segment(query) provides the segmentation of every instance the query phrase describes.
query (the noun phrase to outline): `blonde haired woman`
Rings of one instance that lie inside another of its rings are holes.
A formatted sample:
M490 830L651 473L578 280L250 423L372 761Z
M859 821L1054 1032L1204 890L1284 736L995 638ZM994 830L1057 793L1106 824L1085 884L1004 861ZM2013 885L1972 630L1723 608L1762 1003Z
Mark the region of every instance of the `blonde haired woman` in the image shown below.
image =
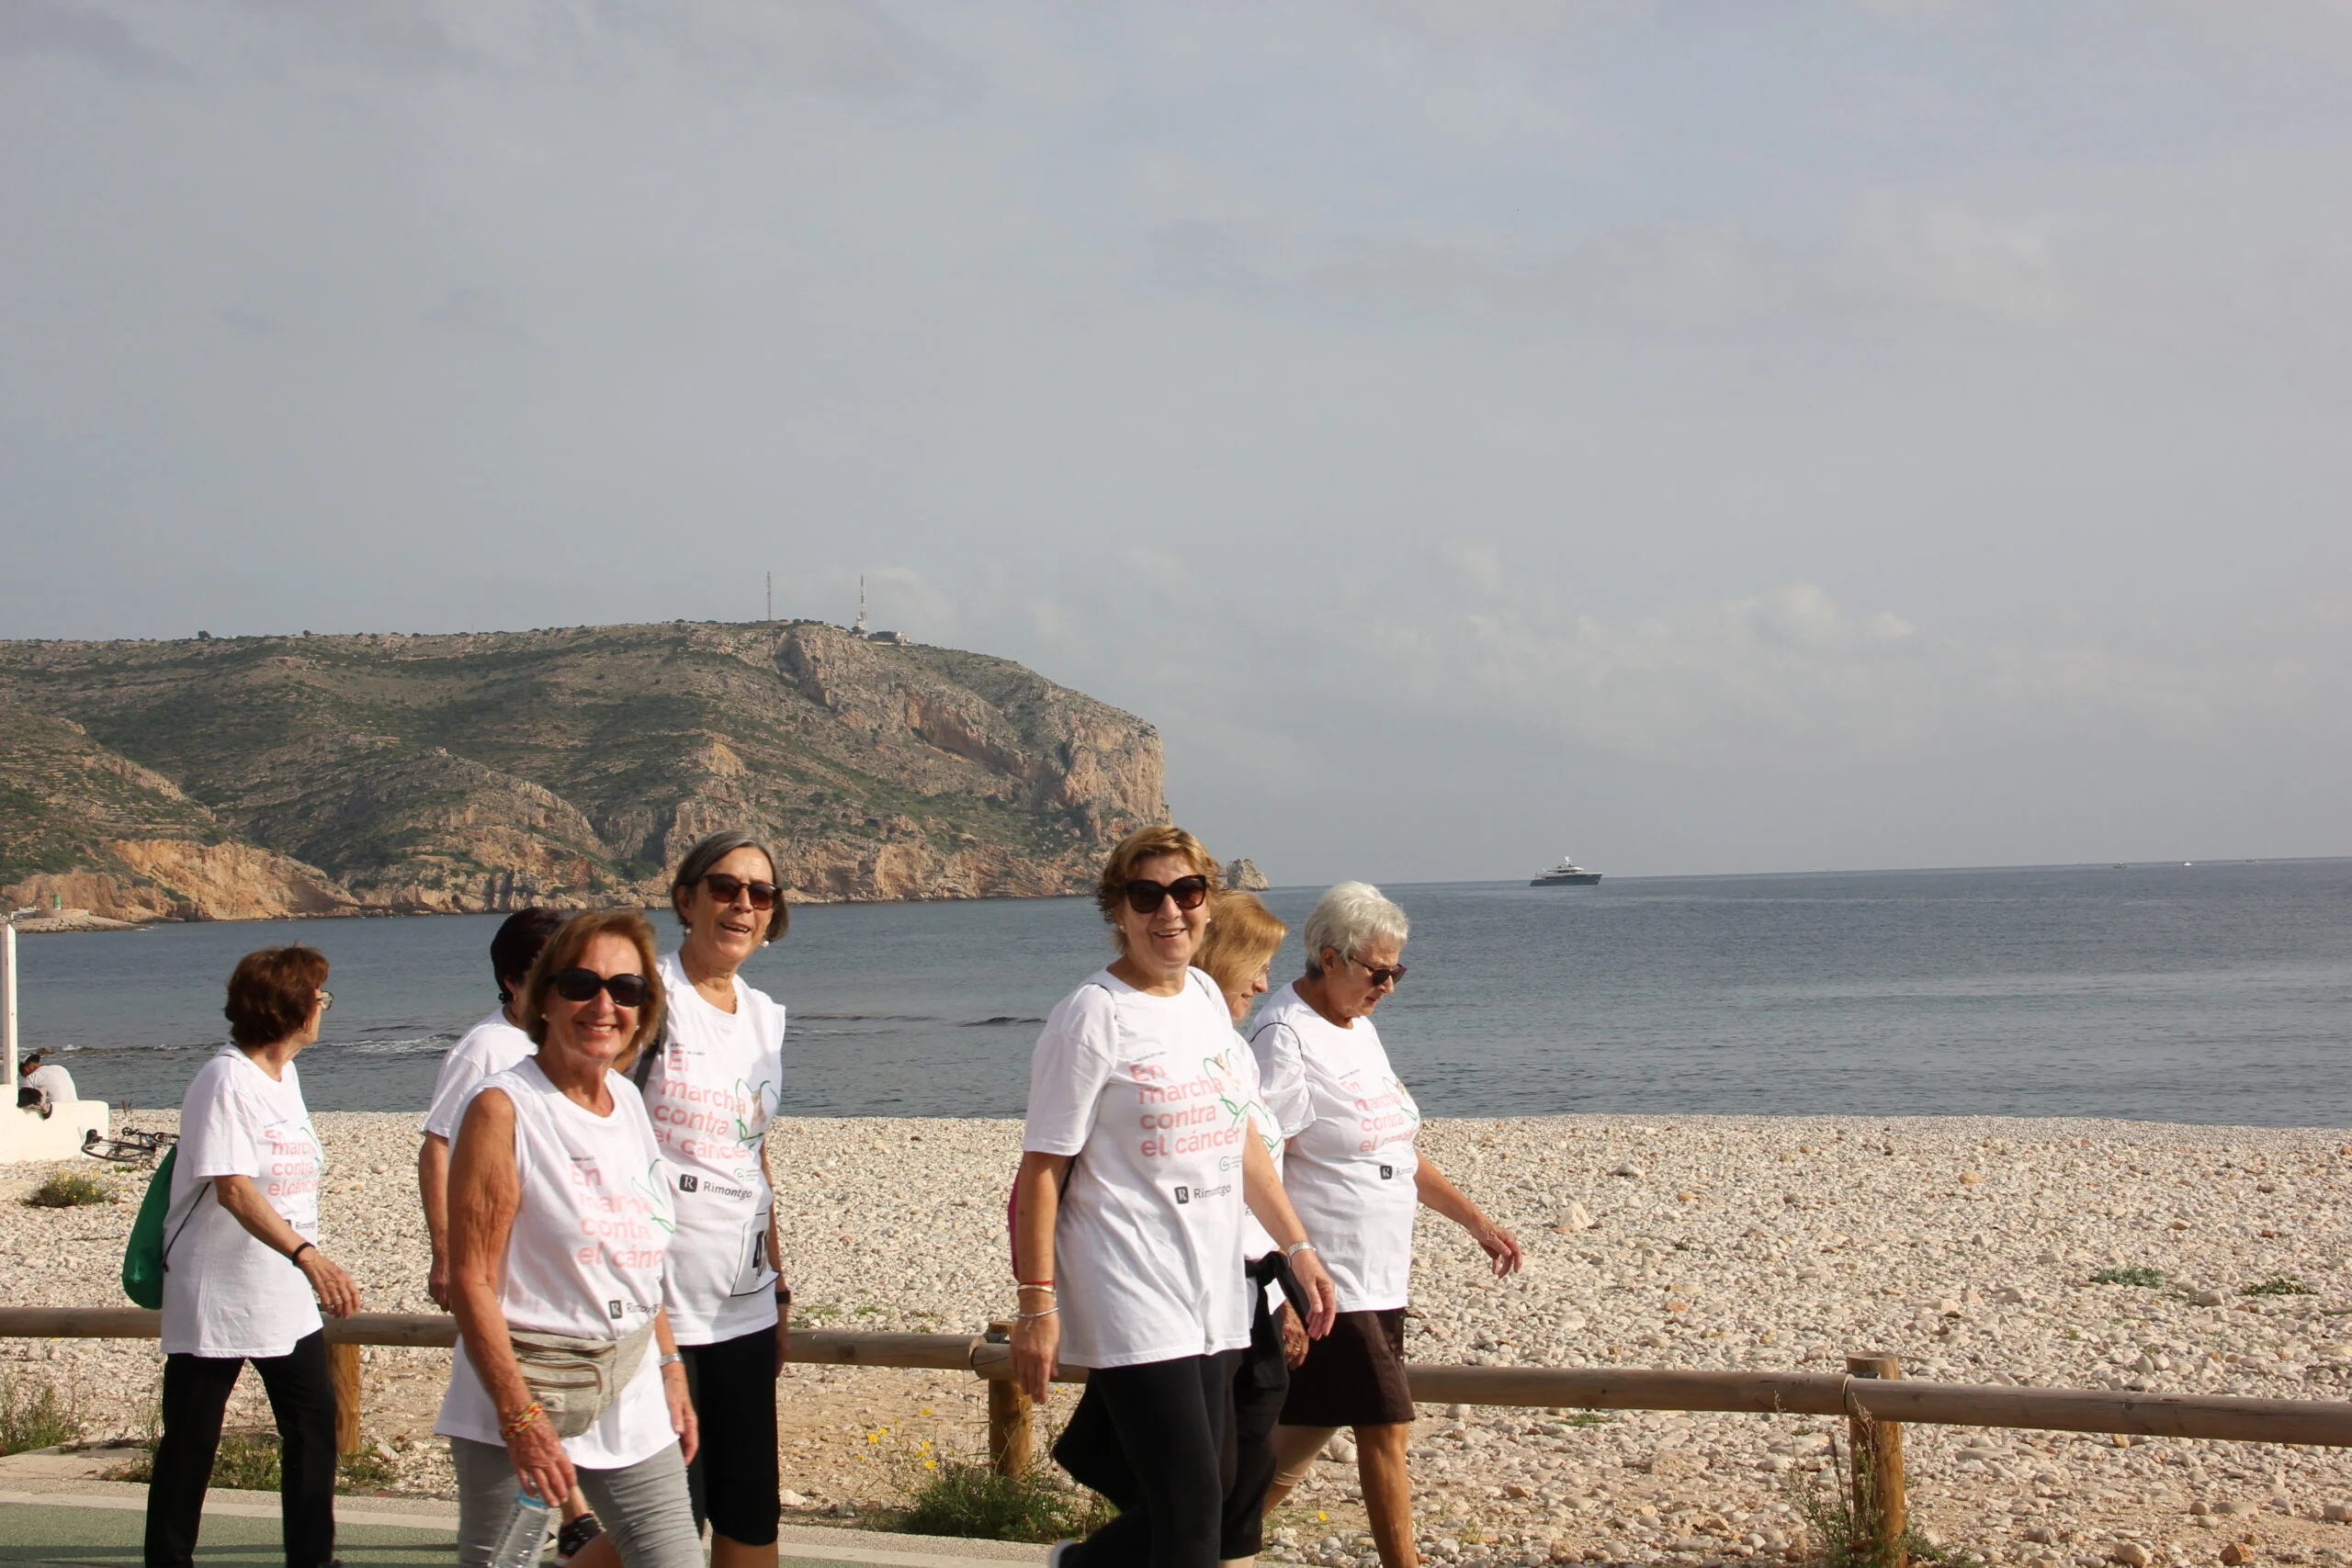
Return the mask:
M1244 1201L1287 1255L1314 1303L1310 1332L1323 1332L1330 1314L1330 1287L1254 1129L1251 1101L1227 1008L1207 976L1190 966L1209 920L1216 865L1193 836L1167 824L1130 834L1107 857L1096 895L1120 955L1055 1007L1036 1046L1015 1203L1014 1250L1021 1301L1012 1348L1018 1381L1040 1401L1062 1360L1091 1369L1086 1397L1134 1486L1134 1502L1088 1540L1055 1548L1056 1568L1215 1568L1231 1471L1234 1363L1250 1342L1250 1291L1242 1265Z

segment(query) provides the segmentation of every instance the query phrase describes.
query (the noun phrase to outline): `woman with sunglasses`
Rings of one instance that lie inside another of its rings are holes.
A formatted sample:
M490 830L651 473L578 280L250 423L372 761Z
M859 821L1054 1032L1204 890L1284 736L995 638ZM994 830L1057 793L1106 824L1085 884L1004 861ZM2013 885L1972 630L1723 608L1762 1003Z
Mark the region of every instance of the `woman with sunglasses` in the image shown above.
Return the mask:
M651 929L636 910L611 910L574 916L543 947L525 984L520 1012L535 1055L481 1081L460 1115L449 1178L450 1292L460 1337L435 1431L448 1438L459 1492L458 1560L463 1568L486 1568L525 1495L550 1506L581 1488L605 1529L573 1562L639 1568L703 1568L684 1472L698 1445L696 1425L662 1294L674 1217L670 1178L636 1089L621 1073L662 1027L663 1001Z
M785 1359L789 1292L779 1273L778 1231L764 1137L780 1095L785 1009L739 976L745 960L786 932L789 919L770 851L750 834L729 829L707 836L687 850L672 880L671 903L684 933L679 950L660 960L668 1010L662 1043L640 1062L636 1073L672 1181L678 1227L671 1246L666 1298L699 1423L705 1431L726 1434L692 1461L688 1480L696 1525L711 1524L713 1568L766 1568L775 1562L781 1511L775 1384Z
M1308 1332L1323 1333L1332 1314L1330 1285L1253 1129L1264 1114L1256 1109L1225 1001L1209 977L1190 966L1208 918L1216 864L1193 835L1167 824L1132 833L1111 852L1096 892L1120 956L1056 1007L1035 1047L1012 1235L1020 1305L1012 1344L1016 1376L1034 1400L1043 1400L1061 1362L1091 1369L1078 1429L1105 1434L1134 1489L1121 1514L1085 1540L1055 1547L1055 1568L1213 1568L1220 1560L1221 1517L1233 1480L1234 1378L1239 1353L1250 1341L1250 1289L1242 1264L1244 1205L1260 1219L1313 1302ZM1067 1441L1056 1450L1080 1478L1093 1466Z
M1275 1434L1277 1471L1264 1505L1269 1512L1290 1493L1340 1427L1353 1427L1364 1503L1383 1568L1410 1568L1420 1561L1415 1543L1406 1459L1414 1408L1404 1369L1403 1338L1416 1208L1424 1204L1469 1230L1501 1278L1521 1266L1520 1243L1464 1196L1415 1146L1421 1115L1391 1067L1370 1015L1406 975L1401 953L1410 930L1404 911L1370 885L1351 882L1330 887L1310 912L1305 928L1306 974L1267 1000L1250 1028L1250 1046L1261 1068L1263 1100L1290 1136L1282 1173L1300 1213L1315 1235L1327 1238L1326 1259L1340 1293L1338 1319L1329 1336L1313 1344L1293 1376Z

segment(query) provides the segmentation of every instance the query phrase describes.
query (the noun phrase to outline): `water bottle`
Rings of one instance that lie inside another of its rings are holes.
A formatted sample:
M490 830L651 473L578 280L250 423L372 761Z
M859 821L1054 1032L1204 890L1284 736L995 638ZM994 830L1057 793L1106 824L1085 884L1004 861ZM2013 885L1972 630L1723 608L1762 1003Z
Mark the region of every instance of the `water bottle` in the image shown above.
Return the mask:
M518 1488L515 1506L496 1548L492 1561L492 1568L536 1568L555 1513L550 1505Z

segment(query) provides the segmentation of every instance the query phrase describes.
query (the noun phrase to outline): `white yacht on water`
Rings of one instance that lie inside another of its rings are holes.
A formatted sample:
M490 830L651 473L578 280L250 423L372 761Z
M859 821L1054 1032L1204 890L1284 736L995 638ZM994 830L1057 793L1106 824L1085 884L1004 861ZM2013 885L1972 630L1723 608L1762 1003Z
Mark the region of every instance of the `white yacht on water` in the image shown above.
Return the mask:
M1560 863L1531 880L1530 886L1597 886L1602 879L1602 874L1583 867L1576 863L1572 856L1564 854Z

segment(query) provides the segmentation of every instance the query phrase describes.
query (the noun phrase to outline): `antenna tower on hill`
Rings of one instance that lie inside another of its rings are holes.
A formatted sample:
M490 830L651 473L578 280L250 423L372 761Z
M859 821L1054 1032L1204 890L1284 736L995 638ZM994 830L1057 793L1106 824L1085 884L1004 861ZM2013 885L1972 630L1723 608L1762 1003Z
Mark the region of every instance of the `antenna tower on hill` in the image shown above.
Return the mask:
M855 634L862 638L867 636L866 600L865 577L862 573L860 577L859 606L854 629Z

